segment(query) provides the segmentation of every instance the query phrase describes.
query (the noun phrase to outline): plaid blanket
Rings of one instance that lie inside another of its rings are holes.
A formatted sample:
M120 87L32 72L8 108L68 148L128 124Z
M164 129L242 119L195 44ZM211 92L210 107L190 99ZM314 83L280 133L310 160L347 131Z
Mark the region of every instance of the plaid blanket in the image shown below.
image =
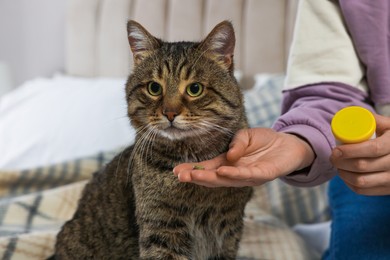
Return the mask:
M95 171L112 159L119 150L110 152L100 153L94 156L46 167L20 171L0 171L0 254L3 259L45 259L53 253L56 235L65 221L71 218L76 208L83 187ZM240 251L240 259L313 259L314 257L298 236L290 230L289 226L299 222L315 222L326 218L325 210L327 206L320 199L323 195L324 188L302 189L294 188L286 185L281 182L273 182L256 188L255 195L246 210L245 229Z
M116 152L100 153L98 155L73 161L47 167L42 167L35 169L19 171L0 171L0 253L3 259L44 259L48 256L53 253L55 237L64 222L72 217L82 190L87 181L96 170L113 158Z

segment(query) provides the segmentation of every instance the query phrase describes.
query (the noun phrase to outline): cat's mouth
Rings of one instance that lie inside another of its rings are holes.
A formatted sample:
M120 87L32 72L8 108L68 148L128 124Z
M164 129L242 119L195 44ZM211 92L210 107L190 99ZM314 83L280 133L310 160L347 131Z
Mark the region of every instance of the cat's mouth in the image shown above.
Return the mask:
M202 130L198 129L198 131L196 128L190 127L187 125L181 125L177 123L172 123L168 125L166 125L157 131L163 136L171 140L181 140L183 139L201 135Z
M185 138L189 136L189 132L188 131L177 127L173 125L171 125L167 127L166 128L159 131L160 132L162 136L166 137L172 140L177 139L181 139Z

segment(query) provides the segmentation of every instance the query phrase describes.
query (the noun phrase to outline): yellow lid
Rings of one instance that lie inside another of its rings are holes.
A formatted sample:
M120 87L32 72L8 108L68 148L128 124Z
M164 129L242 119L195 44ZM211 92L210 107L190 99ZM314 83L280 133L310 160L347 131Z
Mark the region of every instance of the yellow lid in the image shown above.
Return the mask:
M368 140L374 135L376 128L376 124L375 119L372 113L368 110L364 108L356 106L352 106L339 110L335 115L332 120L331 124L331 128L334 135L336 139L343 143L356 143Z

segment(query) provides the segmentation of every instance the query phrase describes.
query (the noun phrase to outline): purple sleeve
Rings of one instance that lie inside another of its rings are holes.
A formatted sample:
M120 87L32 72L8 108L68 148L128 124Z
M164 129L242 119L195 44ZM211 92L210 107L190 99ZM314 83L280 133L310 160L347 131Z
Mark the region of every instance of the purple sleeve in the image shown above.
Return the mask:
M347 28L354 43L358 55L366 70L366 76L370 89L371 99L378 104L386 104L390 103L390 39L390 1L360 0L361 1L351 0L340 0L339 2Z
M333 115L339 110L344 107L352 105L356 105L365 107L373 111L372 107L367 104L367 94L353 87L340 83L319 83L288 90L283 93L282 114L274 124L273 129L279 132L291 133L299 136L308 141L315 153L316 157L311 167L291 174L282 179L291 185L300 186L313 186L318 185L328 180L334 176L336 171L329 161L332 149L335 145L335 141L331 131L330 124Z

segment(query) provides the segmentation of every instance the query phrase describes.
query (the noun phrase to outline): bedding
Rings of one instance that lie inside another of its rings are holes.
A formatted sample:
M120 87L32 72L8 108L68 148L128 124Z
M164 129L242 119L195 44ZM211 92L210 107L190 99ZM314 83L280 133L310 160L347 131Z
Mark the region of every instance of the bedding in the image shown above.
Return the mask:
M0 205L0 254L5 259L44 259L52 254L56 235L64 221L71 218L82 190L92 173L113 157L120 149L107 153L99 153L94 156L40 168L20 171L4 171L0 173L0 183L5 184L0 187L1 200ZM299 237L280 219L274 216L266 207L262 208L264 204L267 191L258 186L254 198L247 207L244 234L239 256L243 259L315 259L315 256Z
M134 131L130 126L126 111L126 106L124 89L125 79L121 78L90 78L72 77L61 75L57 75L52 78L40 78L27 82L20 87L0 99L0 160L0 169L21 169L47 165L90 155L100 151L114 149L122 145L130 144L134 139Z
M37 79L26 83L18 89L0 98L0 174L0 254L5 259L42 259L50 255L53 251L55 236L64 222L71 217L76 207L81 191L93 172L100 168L134 140L134 130L130 126L126 114L126 103L124 99L124 78L81 78L58 75L50 79ZM277 180L256 188L256 194L247 208L244 234L240 255L244 259L314 259L319 258L290 227L298 223L315 223L329 218L324 185L312 188L295 188ZM284 79L284 75L272 75L263 74L256 75L254 87L244 92L246 110L251 127L259 126L269 127L280 112L281 91Z

